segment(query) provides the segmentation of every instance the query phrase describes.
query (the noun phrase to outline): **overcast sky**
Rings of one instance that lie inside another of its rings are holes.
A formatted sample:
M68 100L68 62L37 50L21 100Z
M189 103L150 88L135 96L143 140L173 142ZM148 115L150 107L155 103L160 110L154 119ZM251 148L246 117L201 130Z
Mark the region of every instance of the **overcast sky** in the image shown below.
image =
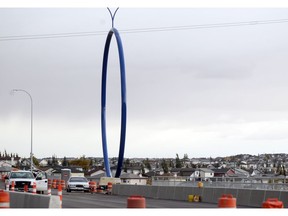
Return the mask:
M175 158L177 153L182 158L186 153L190 157L213 157L240 154L287 153L288 131L288 70L288 8L246 8L125 8L120 7L115 18L115 27L119 30L124 49L126 69L127 95L127 119L126 144L124 157ZM0 8L0 152L17 153L23 157L30 157L30 99L23 91L10 95L12 89L24 89L32 95L34 108L33 115L33 153L38 158L56 156L65 157L102 157L101 120L101 80L103 51L107 34L111 27L111 20L108 10L104 7L87 8ZM118 157L120 133L120 76L118 54L115 38L113 36L109 56L107 90L107 133L109 157ZM185 29L179 27L189 26Z

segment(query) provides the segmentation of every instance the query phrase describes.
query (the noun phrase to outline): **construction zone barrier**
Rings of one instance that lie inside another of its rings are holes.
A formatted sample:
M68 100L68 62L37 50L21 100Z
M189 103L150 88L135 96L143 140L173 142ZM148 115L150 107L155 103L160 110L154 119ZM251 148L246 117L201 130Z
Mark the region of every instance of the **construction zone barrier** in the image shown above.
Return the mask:
M51 190L52 186L52 179L48 179L48 188L50 188Z
M5 176L7 175L4 174L3 173L1 178L4 183L5 181Z
M53 179L52 186L53 189L56 189L57 187L57 179Z
M218 207L221 208L236 208L236 198L235 198L230 194L225 194L221 196L218 200Z
M262 208L284 208L283 202L278 200L277 198L269 198L264 202L262 204Z
M198 182L198 188L202 188L203 186L203 182Z
M56 182L56 187L57 189L60 184L61 186L61 179L57 179Z
M5 187L7 192L8 190L9 192L9 181L5 181L7 182L5 183L6 187Z
M35 194L37 193L36 186L36 182L34 182L33 185L32 189L32 193Z
M61 184L62 190L65 190L66 188L65 180L61 180Z
M11 186L11 191L14 191L15 189L15 183L16 182L12 181ZM9 188L9 185L8 186Z
M107 194L111 194L112 192L112 182L108 182L107 185Z
M0 190L0 208L10 208L10 199L9 192L3 191L5 190Z
M97 193L103 193L104 190L103 190L102 186L100 186L98 185L97 189Z
M62 209L62 187L60 183L58 186L58 195L60 199L60 205Z
M91 193L95 193L96 191L96 186L97 188L96 182L90 181L89 184L90 191Z
M24 186L24 192L28 192L28 185L26 183Z
M47 195L51 196L51 187L48 186Z
M130 196L129 198L128 196L127 203L127 208L146 208L146 199L144 197L140 196Z
M201 202L202 201L202 197L199 195L195 195L191 194L193 195L188 195L188 201L191 202Z

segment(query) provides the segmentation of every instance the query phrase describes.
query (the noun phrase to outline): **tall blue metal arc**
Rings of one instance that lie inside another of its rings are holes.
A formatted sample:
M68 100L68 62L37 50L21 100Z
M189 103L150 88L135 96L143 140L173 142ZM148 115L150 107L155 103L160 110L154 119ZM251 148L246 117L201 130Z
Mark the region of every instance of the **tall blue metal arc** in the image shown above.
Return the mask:
M120 66L121 88L121 121L120 142L118 160L117 168L116 172L115 177L119 177L121 173L123 162L125 146L126 130L127 109L126 96L126 83L125 68L124 55L122 43L118 30L116 28L112 27L107 36L104 51L102 70L102 77L101 100L101 118L102 140L102 144L104 161L105 171L107 177L111 177L111 171L110 167L107 147L106 124L106 94L107 72L107 68L109 51L111 39L114 33L116 38L118 49Z

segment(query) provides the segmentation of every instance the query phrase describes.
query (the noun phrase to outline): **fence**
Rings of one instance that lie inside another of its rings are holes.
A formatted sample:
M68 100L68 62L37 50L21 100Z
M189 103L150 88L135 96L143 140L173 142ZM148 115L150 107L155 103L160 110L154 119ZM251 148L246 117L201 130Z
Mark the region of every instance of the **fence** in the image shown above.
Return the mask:
M203 187L220 188L225 188L246 189L269 190L288 190L288 178L282 178L272 177L274 178L266 177L256 177L258 178L250 177L224 177L200 178L182 177L176 176L178 177L164 176L156 176L152 178L152 186L178 186L193 187L197 187L199 182L203 182Z

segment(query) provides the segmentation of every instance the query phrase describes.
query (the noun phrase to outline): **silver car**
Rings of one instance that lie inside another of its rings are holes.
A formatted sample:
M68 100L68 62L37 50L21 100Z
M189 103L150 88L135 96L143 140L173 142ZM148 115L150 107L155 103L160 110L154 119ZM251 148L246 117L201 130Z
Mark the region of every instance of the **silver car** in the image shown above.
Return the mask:
M89 182L87 178L83 177L75 176L72 177L71 176L67 182L67 186L66 190L67 192L76 191L80 191L89 192L90 190L89 186Z

